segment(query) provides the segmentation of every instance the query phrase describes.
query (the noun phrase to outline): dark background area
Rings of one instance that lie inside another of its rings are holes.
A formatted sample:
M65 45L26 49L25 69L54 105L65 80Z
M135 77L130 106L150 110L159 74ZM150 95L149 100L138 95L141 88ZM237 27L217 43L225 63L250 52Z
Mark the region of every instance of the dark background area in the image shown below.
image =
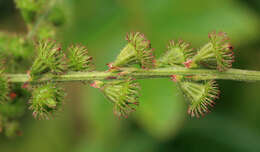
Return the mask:
M260 84L249 82L220 81L221 97L212 113L201 119L192 119L186 113L187 105L175 84L165 79L141 80L142 89L141 106L126 120L119 119L113 115L111 105L98 90L78 84L68 85L69 94L66 106L59 116L53 120L39 121L32 119L30 111L22 121L23 136L10 139L0 136L0 152L64 152L68 151L79 152L144 152L175 151L180 152L227 151L231 152L260 151ZM191 43L194 48L198 48L207 42L209 32L214 30L227 32L230 37L235 49L236 62L233 67L260 71L260 1L256 0L159 0L97 0L93 1L87 0L65 0L64 5L69 8L69 25L59 30L59 39L66 45L73 43L81 43L87 46L96 63L98 70L108 69L105 65L113 60L126 43L124 37L128 31L139 31L144 33L151 42L157 57L165 51L168 40L181 38ZM27 33L24 23L18 11L11 0L0 0L0 30L18 33Z

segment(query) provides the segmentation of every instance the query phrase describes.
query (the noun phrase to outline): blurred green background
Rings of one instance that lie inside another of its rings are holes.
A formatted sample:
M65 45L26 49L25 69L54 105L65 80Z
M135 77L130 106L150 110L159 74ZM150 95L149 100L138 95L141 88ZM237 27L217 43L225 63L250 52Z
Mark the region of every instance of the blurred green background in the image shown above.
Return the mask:
M189 152L203 151L255 152L260 151L260 83L253 83L226 81L219 81L222 94L213 112L201 119L191 119L186 113L187 106L175 84L165 79L141 80L142 93L140 108L126 120L121 120L113 115L112 106L98 90L78 84L67 84L68 95L66 107L54 120L38 121L33 119L30 112L22 119L22 125L23 135L12 140L0 135L0 152L159 152L166 151ZM168 40L181 38L191 43L193 47L197 48L207 42L207 34L213 30L224 31L228 33L235 48L236 61L233 68L245 68L260 71L260 0L254 0L130 0L65 0L66 5L69 6L69 24L59 31L59 37L65 46L71 43L81 43L87 46L99 70L107 69L105 64L113 61L120 50L126 43L125 38L126 33L130 31L139 31L144 33L151 42L157 56L165 51ZM26 30L21 16L11 0L0 0L0 30L25 34Z

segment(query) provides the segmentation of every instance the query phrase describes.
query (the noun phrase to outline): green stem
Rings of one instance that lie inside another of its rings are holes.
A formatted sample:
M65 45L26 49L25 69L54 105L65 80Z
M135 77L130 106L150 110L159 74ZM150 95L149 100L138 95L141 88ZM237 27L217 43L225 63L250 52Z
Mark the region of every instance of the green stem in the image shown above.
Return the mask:
M220 72L216 70L204 69L197 69L175 68L161 68L148 70L133 68L123 68L122 71L124 71L120 74L113 72L107 72L109 71L103 72L96 71L90 72L72 72L65 74L61 75L53 76L49 79L47 78L40 80L41 82L50 80L58 82L84 81L101 80L112 80L116 79L120 80L122 79L126 79L130 77L137 79L141 79L162 78L168 78L172 75L176 75L191 76L195 80L202 80L221 79L225 80L246 81L260 81L260 71L254 71L235 69L230 69L224 72ZM30 80L29 76L25 74L6 74L7 78L8 76L11 83L20 83L29 82Z
M27 39L29 39L29 40L33 38L38 29L42 23L46 19L49 14L51 10L54 6L56 4L56 0L51 0L47 7L46 11L43 13L42 14L37 20L30 31L27 33Z

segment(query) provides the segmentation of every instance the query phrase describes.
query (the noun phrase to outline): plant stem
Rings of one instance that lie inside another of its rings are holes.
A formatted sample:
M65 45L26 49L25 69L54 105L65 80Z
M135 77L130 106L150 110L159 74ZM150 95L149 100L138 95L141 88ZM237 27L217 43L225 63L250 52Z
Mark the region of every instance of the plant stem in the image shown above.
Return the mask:
M31 40L37 31L41 24L46 18L49 14L51 10L56 3L57 0L51 0L49 4L48 3L47 8L45 12L43 13L42 14L37 20L30 31L27 33L27 39Z
M61 75L51 76L53 77L45 76L43 79L39 80L40 82L49 81L62 82L81 81L104 80L115 80L115 79L119 80L126 79L130 77L137 79L141 79L162 78L168 78L172 75L192 76L191 78L198 81L201 80L222 79L224 80L247 81L260 81L260 71L254 71L235 69L230 69L224 72L220 72L216 70L204 69L198 69L176 68L162 68L146 70L142 69L132 68L122 68L123 72L119 75L118 73L114 72L105 71L101 72L97 71L89 72L72 72ZM25 74L6 74L6 75L11 83L19 83L30 82L30 77Z

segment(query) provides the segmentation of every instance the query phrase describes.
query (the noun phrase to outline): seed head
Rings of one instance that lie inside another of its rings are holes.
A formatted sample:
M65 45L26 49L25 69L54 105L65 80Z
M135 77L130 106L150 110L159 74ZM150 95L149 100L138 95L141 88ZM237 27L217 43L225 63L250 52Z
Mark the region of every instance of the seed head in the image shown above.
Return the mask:
M212 80L209 81L198 82L188 81L184 81L180 83L179 84L180 87L184 95L188 101L189 103L188 113L193 117L195 116L198 117L202 116L206 113L210 112L210 108L212 108L215 104L214 100L219 97L220 90L219 92L216 82Z
M54 84L50 83L45 83L47 84L41 84L35 87L32 93L32 97L29 103L30 103L30 105L29 109L33 111L33 116L38 119L47 119L58 111L61 110L61 107L64 100L64 90Z
M97 81L94 86L100 89L104 94L114 105L114 114L120 117L124 117L127 118L130 113L136 110L136 109L139 104L138 100L139 96L139 91L140 87L139 84L132 79L127 79L129 80L113 81L109 82L105 82Z
M109 66L114 67L125 67L135 64L141 65L139 66L144 69L149 69L154 67L155 59L154 61L153 50L151 47L150 41L145 38L144 34L143 34L139 32L133 32L128 34L127 33L126 39L128 42L128 44L123 48L121 52L118 56L116 60Z

